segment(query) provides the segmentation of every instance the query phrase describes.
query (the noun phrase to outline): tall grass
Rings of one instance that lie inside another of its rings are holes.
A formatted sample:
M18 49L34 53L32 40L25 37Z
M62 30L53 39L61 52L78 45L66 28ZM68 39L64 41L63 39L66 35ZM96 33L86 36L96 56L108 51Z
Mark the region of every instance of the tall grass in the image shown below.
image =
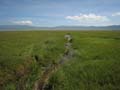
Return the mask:
M73 35L73 47L76 54L75 55L73 59L69 62L61 67L50 79L47 88L53 90L119 90L120 88L119 86L120 82L120 46L120 32L118 31L41 31L19 32L15 31L17 32L0 32L0 90L18 90L18 88L22 88L24 90L31 90L36 80L41 77L42 72L44 71L46 67L52 64L57 63L60 57L64 52L64 46L65 42L64 39L64 35L69 32Z

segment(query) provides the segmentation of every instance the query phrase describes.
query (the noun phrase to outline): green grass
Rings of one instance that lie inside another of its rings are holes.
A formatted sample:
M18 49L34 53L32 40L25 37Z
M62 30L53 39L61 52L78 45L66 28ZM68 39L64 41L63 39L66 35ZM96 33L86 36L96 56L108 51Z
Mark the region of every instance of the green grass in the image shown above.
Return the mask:
M24 90L31 90L35 82L40 76L45 67L54 63L58 61L61 55L64 51L64 46L65 42L64 39L64 35L69 32L73 35L74 40L73 41L73 47L75 51L75 55L74 58L57 70L57 71L50 79L48 85L49 90L120 90L120 36L120 32L118 31L37 31L19 32L15 31L17 32L0 32L0 90L18 90L18 88L22 88Z

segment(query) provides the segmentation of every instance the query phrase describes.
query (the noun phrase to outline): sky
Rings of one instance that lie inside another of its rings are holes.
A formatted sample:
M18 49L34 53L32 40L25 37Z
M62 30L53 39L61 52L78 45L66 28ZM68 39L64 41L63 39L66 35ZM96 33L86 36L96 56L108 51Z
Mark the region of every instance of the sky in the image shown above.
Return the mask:
M120 25L120 0L0 0L0 25L28 25L45 27L48 26L48 27L59 26L99 26L116 25Z

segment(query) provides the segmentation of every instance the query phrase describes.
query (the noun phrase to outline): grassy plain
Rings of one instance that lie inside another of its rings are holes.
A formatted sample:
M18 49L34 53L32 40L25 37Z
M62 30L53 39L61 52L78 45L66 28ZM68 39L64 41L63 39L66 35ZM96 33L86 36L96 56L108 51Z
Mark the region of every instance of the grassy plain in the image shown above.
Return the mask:
M73 42L73 46L75 53L75 54L72 60L64 65L60 68L57 71L50 79L48 85L48 90L120 90L120 36L120 31L25 31L19 32L15 31L13 32L0 32L0 90L31 90L35 82L39 77L40 79L41 74L44 70L44 68L55 63L57 63L60 57L64 52L65 47L64 46L65 42L64 40L64 36L67 32L71 33L74 39Z

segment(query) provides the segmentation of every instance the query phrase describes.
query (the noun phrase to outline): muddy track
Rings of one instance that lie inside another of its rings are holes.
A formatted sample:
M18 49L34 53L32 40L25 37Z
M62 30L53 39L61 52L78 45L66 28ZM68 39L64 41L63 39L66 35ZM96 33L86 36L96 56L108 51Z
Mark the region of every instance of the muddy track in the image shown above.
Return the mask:
M33 90L45 90L45 87L48 82L49 78L53 75L52 74L56 72L59 67L67 61L72 58L73 53L73 49L71 49L66 56L64 53L63 55L60 59L58 63L46 68L42 75L40 79L36 81L34 86Z
M55 72L55 68L57 68L59 66L57 65L53 67L51 67L43 72L43 74L40 80L39 80L35 83L35 87L34 90L44 90L45 87L50 76Z

